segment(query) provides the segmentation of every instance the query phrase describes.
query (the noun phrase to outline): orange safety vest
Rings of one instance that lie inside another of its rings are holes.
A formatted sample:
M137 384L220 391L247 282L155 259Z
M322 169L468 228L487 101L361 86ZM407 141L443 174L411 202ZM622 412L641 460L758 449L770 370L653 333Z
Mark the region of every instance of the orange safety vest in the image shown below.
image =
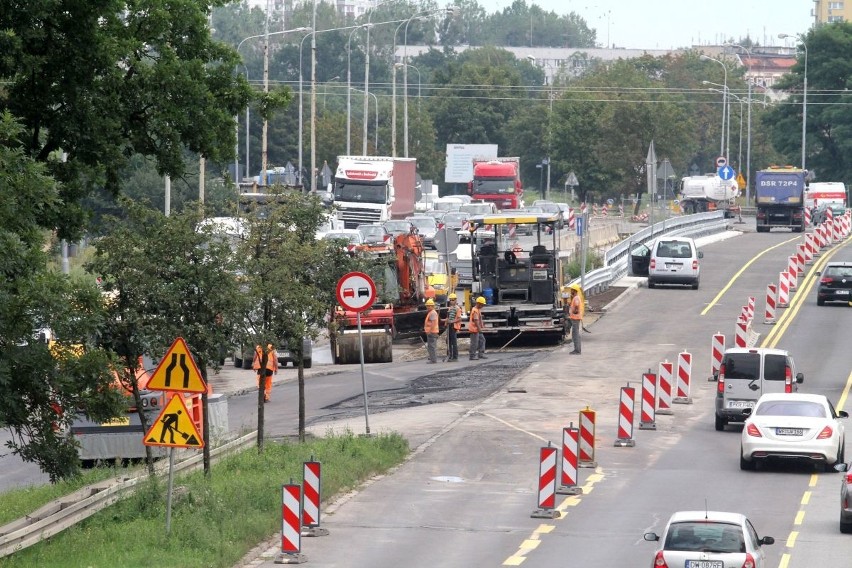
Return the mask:
M571 301L569 312L569 318L572 320L582 320L584 311L582 303L579 294L575 294Z
M482 326L481 312L478 305L472 308L470 314L468 328L471 333L478 333Z
M272 371L277 371L278 367L277 354L274 348L267 350L268 356L266 365L266 369ZM255 349L255 353L252 368L257 371L261 368L261 363L263 355L263 350L259 344Z
M426 315L424 326L424 330L426 334L439 334L439 320L437 311L431 308Z

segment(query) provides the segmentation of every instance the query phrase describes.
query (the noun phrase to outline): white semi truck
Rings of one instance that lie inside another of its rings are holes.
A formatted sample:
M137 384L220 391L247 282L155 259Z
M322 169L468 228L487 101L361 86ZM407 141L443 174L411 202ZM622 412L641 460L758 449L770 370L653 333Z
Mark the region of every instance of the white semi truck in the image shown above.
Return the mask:
M410 158L367 156L340 156L332 188L334 206L338 216L347 228L353 229L364 223L380 223L393 219L403 219L414 214L417 199L416 180L416 159Z
M725 217L732 217L739 211L735 200L741 194L736 179L724 180L715 174L698 175L681 178L680 206L682 211L687 214L721 210L725 212Z

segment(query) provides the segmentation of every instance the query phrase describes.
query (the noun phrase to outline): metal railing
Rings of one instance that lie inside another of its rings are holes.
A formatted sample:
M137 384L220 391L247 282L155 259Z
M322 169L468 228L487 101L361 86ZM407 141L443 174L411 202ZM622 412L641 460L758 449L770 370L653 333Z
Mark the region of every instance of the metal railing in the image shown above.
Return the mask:
M674 217L665 219L641 230L607 250L604 256L604 266L586 274L584 280L584 292L588 294L604 291L619 279L628 275L630 262L630 252L636 245L649 243L662 235L691 237L696 238L722 232L729 226L722 211L717 211ZM570 284L580 283L580 277L571 281Z

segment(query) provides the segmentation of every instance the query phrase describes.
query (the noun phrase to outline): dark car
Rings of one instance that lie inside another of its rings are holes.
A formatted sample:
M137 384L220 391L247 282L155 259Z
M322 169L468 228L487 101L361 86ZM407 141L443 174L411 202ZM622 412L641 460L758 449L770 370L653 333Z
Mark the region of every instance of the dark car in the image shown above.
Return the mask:
M817 274L821 277L817 289L817 305L821 306L828 302L842 301L843 302L852 302L852 262L829 262L822 271Z
M364 244L373 245L389 245L392 239L391 234L385 226L381 224L362 224L357 227L357 229L362 235Z
M827 221L827 210L830 209L834 218L844 215L847 207L841 203L823 203L814 209L812 213L812 224L815 226Z
M835 465L835 470L844 474L841 478L840 507L840 515L839 528L841 533L847 534L852 533L852 462L847 463L842 463Z

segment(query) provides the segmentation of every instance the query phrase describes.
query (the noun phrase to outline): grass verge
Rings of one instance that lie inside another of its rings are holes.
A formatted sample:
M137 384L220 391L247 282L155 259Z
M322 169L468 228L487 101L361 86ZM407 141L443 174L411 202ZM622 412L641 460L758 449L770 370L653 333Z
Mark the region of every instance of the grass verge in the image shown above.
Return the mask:
M253 449L225 458L212 466L210 478L205 478L203 472L194 472L176 480L176 495L173 501L170 534L165 533L167 479L148 479L135 494L47 541L0 560L2 568L41 566L103 568L116 566L153 567L232 567L261 541L280 531L281 485L290 481L301 482L303 463L312 458L322 462L322 484L324 500L353 488L369 477L387 471L401 462L409 453L407 441L398 434L379 435L367 438L346 433L313 440L304 444L267 442L263 455Z

